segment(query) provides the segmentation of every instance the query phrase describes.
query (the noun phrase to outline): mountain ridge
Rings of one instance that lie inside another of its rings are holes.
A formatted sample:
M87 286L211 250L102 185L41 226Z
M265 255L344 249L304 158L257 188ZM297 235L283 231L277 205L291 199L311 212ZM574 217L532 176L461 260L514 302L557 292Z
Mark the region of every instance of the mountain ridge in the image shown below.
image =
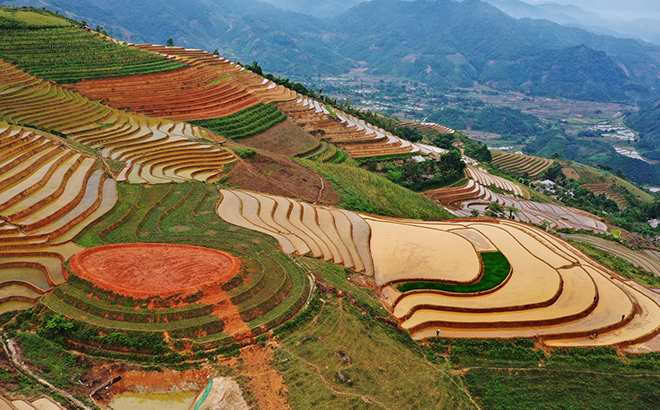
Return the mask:
M440 90L460 86L470 86L476 81L507 90L522 91L538 95L611 101L650 96L649 91L657 87L660 76L660 47L647 43L592 34L582 29L566 27L548 21L512 18L492 5L476 0L458 2L447 0L422 1L376 0L359 4L337 17L325 20L276 8L272 5L254 0L213 2L209 0L175 1L152 0L136 3L125 0L113 0L109 2L73 0L50 0L48 6L71 17L88 20L93 25L103 25L111 34L128 41L162 43L171 37L177 45L215 50L235 60L247 62L258 60L269 71L308 80L315 76L344 74L355 68L367 69L367 74L396 76L425 83ZM0 4L44 6L46 2L39 0L4 1ZM578 71L579 84L561 65L574 60L581 62L572 68ZM576 47L584 45L595 52L590 54ZM158 10L149 17L141 18L148 10Z

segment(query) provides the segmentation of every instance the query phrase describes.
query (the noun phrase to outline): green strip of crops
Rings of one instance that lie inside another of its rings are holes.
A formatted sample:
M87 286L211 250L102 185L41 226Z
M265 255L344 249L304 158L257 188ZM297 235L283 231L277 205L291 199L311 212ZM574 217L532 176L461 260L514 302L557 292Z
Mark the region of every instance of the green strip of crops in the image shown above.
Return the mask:
M205 120L190 121L191 124L206 128L227 138L234 139L244 138L261 133L278 124L287 118L275 105L259 103L231 115L223 117Z
M216 84L222 81L230 78L244 75L249 73L247 71L237 74L230 75L216 80L206 85L205 87L208 87Z
M454 293L475 293L490 290L500 285L508 277L510 270L510 264L504 255L500 252L488 252L480 254L484 265L484 274L481 280L475 283L463 285L423 281L407 282L397 286L397 289L401 292L406 292L414 290L437 290Z
M338 118L338 115L333 111L331 106L330 105L326 105L326 108L330 114L334 117Z
M3 28L0 32L0 57L39 77L61 83L74 83L84 79L116 77L138 74L146 74L173 70L185 66L182 62L170 60L160 55L135 48L122 45L101 38L78 27L22 28Z

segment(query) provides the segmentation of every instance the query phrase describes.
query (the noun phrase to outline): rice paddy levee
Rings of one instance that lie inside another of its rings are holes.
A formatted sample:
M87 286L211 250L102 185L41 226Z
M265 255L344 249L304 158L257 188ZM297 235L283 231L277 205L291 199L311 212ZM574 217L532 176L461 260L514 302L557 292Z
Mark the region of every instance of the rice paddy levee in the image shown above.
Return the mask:
M373 276L380 289L381 299L401 325L419 339L439 335L451 338L506 338L527 337L536 338L549 346L634 346L651 339L660 333L660 295L602 266L568 243L536 227L516 222L486 218L433 222L376 217L325 207L310 205L289 199L240 191L222 190L223 198L216 211L228 222L267 234L277 239L283 252L313 255ZM368 226L366 230L340 228L344 219L349 219L353 227ZM361 261L371 261L373 269L354 264L359 254Z

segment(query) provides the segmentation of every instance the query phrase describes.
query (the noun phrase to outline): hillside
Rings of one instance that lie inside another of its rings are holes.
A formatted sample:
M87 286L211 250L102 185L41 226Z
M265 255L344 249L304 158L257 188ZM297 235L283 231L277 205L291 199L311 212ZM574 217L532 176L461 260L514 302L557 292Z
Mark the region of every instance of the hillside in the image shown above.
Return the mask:
M548 130L538 135L525 146L525 151L533 155L549 157L559 152L563 158L590 165L595 167L601 164L605 164L616 170L620 168L629 179L639 184L648 185L656 184L660 179L660 167L656 164L652 164L636 159L617 154L614 148L605 142L592 139L580 139L557 130Z
M220 3L201 0L186 2L185 13L177 13L177 3L158 0L137 3L120 0L109 2L75 0L71 1L5 0L1 4L44 6L103 27L116 37L131 41L163 43L171 37L177 45L220 50L223 55L246 62L258 59L269 70L290 76L313 76L345 73L354 68L366 69L372 75L391 75L424 82L441 89L459 86L469 86L478 81L503 90L516 90L538 95L608 101L648 95L649 89L657 87L658 69L657 46L642 42L603 36L541 20L516 20L491 5L474 0L461 2L448 0L414 1L381 0L361 3L334 18L325 20L278 9L266 3L226 0ZM131 10L131 13L118 13L117 10ZM285 24L290 20L297 24Z
M660 160L660 138L657 136L660 135L660 101L654 101L643 105L638 111L629 113L626 118L626 124L640 133L640 139L638 147L643 150L643 155L647 158L655 160Z
M580 171L580 164L491 153L486 146L440 124L405 122L329 99L291 81L262 76L257 64L244 67L216 53L182 47L126 43L53 13L27 9L1 9L0 59L0 408L11 410L121 408L269 409L426 408L575 407L584 399L592 409L615 403L622 408L652 407L658 397L660 360L660 250L654 240L660 229L646 226L647 239L613 224L619 204L600 195L597 202L612 207L589 212L566 205L581 198L576 186L542 195L530 186L528 176L543 174L559 182ZM660 201L613 177L611 188L631 188L623 215L659 217ZM483 117L484 126L535 128L534 118L520 115L510 123ZM578 176L597 190L598 175L591 169Z

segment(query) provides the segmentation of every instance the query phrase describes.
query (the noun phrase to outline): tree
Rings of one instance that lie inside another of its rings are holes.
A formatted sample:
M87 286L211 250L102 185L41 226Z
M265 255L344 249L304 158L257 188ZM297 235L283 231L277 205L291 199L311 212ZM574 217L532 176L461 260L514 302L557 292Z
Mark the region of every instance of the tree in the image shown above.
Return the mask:
M506 207L506 211L510 212L509 213L509 219L515 220L515 216L517 216L520 210L515 206L513 205L511 205Z
M625 180L626 178L626 176L621 168L618 168L616 172L616 176L620 178Z
M171 47L175 46L174 45L174 42L172 38L169 38L166 43L166 46Z
M263 76L263 70L261 66L259 65L258 61L255 60L251 65L246 65L245 68L259 75Z
M470 213L472 217L478 217L480 216L480 212L478 210L474 209L472 209Z
M52 332L56 334L66 334L74 328L74 323L63 316L58 314L47 320L45 327L47 330Z
M400 182L402 177L402 173L401 171L393 170L388 170L386 173L386 178L391 181L395 183L399 183Z
M486 210L486 215L494 218L503 217L505 212L505 208L500 204L496 202L492 202L488 207L487 212Z
M552 223L545 219L541 221L539 225L540 225L541 228L547 231L548 230L549 230L552 225Z
M433 138L432 143L433 144L438 147L445 149L450 149L452 146L455 140L455 136L452 134L441 134Z
M215 56L219 56L219 50L217 47L213 52L213 53Z
M564 175L562 167L558 162L554 162L551 167L550 167L545 171L544 178L556 182L560 182L566 179L565 173Z

